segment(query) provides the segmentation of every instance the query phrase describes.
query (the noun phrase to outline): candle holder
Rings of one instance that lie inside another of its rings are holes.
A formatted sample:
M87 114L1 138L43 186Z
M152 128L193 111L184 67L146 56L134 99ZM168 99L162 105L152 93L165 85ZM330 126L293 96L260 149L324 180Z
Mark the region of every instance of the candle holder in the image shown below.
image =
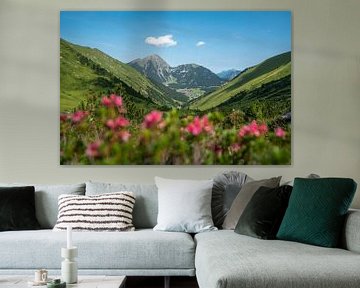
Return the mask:
M72 247L70 248L61 248L61 255L64 259L61 264L61 279L68 284L70 284L77 283L78 279L78 274L77 263L74 258L78 256L78 251L77 247Z

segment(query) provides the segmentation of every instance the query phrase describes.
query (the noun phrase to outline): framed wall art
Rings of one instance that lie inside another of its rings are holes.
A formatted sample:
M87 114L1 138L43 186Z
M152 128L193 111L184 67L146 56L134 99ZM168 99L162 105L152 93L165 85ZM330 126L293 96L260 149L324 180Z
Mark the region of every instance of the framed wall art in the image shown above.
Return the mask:
M291 45L292 41L291 12L287 11L60 11L60 164L65 165L285 165L291 164L291 102Z

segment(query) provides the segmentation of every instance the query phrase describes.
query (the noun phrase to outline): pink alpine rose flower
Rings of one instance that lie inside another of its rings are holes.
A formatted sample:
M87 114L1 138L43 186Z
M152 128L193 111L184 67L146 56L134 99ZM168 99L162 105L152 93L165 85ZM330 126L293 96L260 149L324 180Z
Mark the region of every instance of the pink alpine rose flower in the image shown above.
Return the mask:
M114 120L112 119L110 119L106 121L106 126L111 129L115 129L116 128L116 124Z
M104 106L109 107L113 104L112 103L111 99L105 96L103 97L102 98L101 102Z
M124 142L128 142L129 138L131 137L131 133L130 133L127 131L120 131L118 134L119 138Z
M119 117L114 120L115 122L116 127L125 127L129 125L130 124L129 120L121 116Z
M108 119L106 122L106 126L111 129L116 129L120 127L125 127L129 125L130 124L129 120L121 116L118 117L114 119Z
M209 133L213 131L213 127L209 120L208 119L207 115L204 115L201 119L202 128L205 129L203 130Z
M193 121L192 123L188 124L188 127L187 125L186 130L190 133L195 136L199 135L202 131L202 124L199 117L197 116L196 116Z
M280 138L285 138L286 134L286 132L281 128L279 127L275 129L275 136L279 137Z
M235 144L232 144L229 148L230 151L234 153L235 153L239 151L240 151L241 147L238 143L233 143Z
M143 125L147 128L149 128L161 122L163 113L159 111L155 110L153 111L152 111L146 115L145 114Z
M249 135L258 137L267 133L268 132L268 128L266 124L261 124L259 125L254 119L251 123L240 128L239 133L238 132L239 137L243 137Z
M94 142L89 144L87 147L86 151L86 155L90 158L94 158L100 156L100 152L99 150L101 143L100 141L96 141Z
M120 107L122 106L122 97L115 94L111 94L110 97L109 97L112 102L115 106Z
M72 121L72 122L77 123L81 122L88 114L88 112L84 111L77 111L70 116Z

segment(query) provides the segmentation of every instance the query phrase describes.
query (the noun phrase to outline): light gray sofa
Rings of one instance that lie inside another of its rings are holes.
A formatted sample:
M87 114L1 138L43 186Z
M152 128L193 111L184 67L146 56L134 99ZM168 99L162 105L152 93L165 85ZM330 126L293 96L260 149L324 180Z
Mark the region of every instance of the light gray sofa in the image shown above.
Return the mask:
M55 224L57 212L57 197L63 193L91 195L119 191L133 191L136 196L133 219L137 231L131 232L73 232L73 244L78 246L79 255L77 259L79 268L79 274L93 274L143 276L196 276L200 288L284 287L288 288L319 287L360 287L360 211L350 211L345 222L343 249L330 249L292 242L273 240L262 240L240 235L228 230L223 230L198 234L193 237L186 233L153 231L157 218L157 190L155 185L113 184L89 182L85 184L52 186L36 185L35 202L37 210L37 218L44 229L35 231L0 232L0 275L33 273L34 269L47 268L52 275L60 273L61 258L59 249L66 246L66 232L53 232L50 228ZM0 184L0 186L13 186L14 184Z

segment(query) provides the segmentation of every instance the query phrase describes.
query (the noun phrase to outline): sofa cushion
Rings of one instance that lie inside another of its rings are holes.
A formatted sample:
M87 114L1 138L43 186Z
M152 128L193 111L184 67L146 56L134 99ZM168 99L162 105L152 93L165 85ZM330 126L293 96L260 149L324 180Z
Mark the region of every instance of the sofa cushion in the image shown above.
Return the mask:
M35 211L34 186L28 186L26 187L0 187L0 231L23 230L39 229L40 226L36 218Z
M295 178L294 186L285 215L276 238L283 240L296 241L309 244L327 247L336 247L339 245L340 237L346 215L355 193L356 188L356 184L352 179L346 178L323 178L315 179Z
M54 231L66 230L70 224L74 231L91 231L95 232L104 231L115 231L119 232L124 231L131 231L135 230L132 221L132 213L135 201L135 198L132 192L121 191L121 192L108 193L99 195L87 196L70 195L64 194L59 197L59 213L57 223L54 228Z
M72 232L73 245L78 247L78 255L77 260L79 270L112 269L134 269L138 270L145 269L149 270L154 269L194 269L194 261L195 245L191 236L185 233L169 232L160 232L148 229L131 232ZM29 269L34 270L45 267L50 270L53 269L60 269L62 259L60 253L62 247L66 247L66 232L57 232L50 230L37 230L31 231L1 232L0 240L0 269Z
M182 232L195 233L216 230L213 223L211 212L211 204L213 180L190 180L168 179L159 177L155 177L155 181L158 188L158 193L159 211L157 219L157 224L153 230Z
M129 191L134 193L136 200L133 212L133 223L136 229L147 228L152 228L156 225L157 221L158 207L158 195L157 188L155 184L130 184L112 183L90 182L86 182L86 195L96 195L106 193L122 191Z
M8 187L13 186L35 186L35 201L36 215L37 219L40 224L41 228L46 229L53 228L56 224L58 213L58 198L61 194L84 195L85 193L85 184L74 184L52 185L25 184L16 183L14 184L5 183L0 183L0 186Z
M234 200L229 211L228 212L224 220L223 229L234 230L239 219L245 208L257 190L262 186L272 188L278 187L281 179L281 175L280 177L273 177L273 178L254 181L249 182L244 184Z
M234 230L236 233L263 239L275 239L277 233L286 210L293 186L285 185L275 188L260 187L253 196L242 214Z
M211 205L212 209L212 215L214 224L217 228L221 228L225 218L233 202L240 190L243 185L247 182L253 180L249 176L244 173L236 171L226 171L215 176L212 191L212 201Z
M197 246L196 250L195 265L197 278L200 288L261 288L265 287L288 288L303 288L307 287L316 288L350 288L357 287L360 282L359 264L360 260L360 254L341 249L319 247L295 242L275 240L263 240L237 234L229 230L221 230L212 232L197 234L195 240Z

